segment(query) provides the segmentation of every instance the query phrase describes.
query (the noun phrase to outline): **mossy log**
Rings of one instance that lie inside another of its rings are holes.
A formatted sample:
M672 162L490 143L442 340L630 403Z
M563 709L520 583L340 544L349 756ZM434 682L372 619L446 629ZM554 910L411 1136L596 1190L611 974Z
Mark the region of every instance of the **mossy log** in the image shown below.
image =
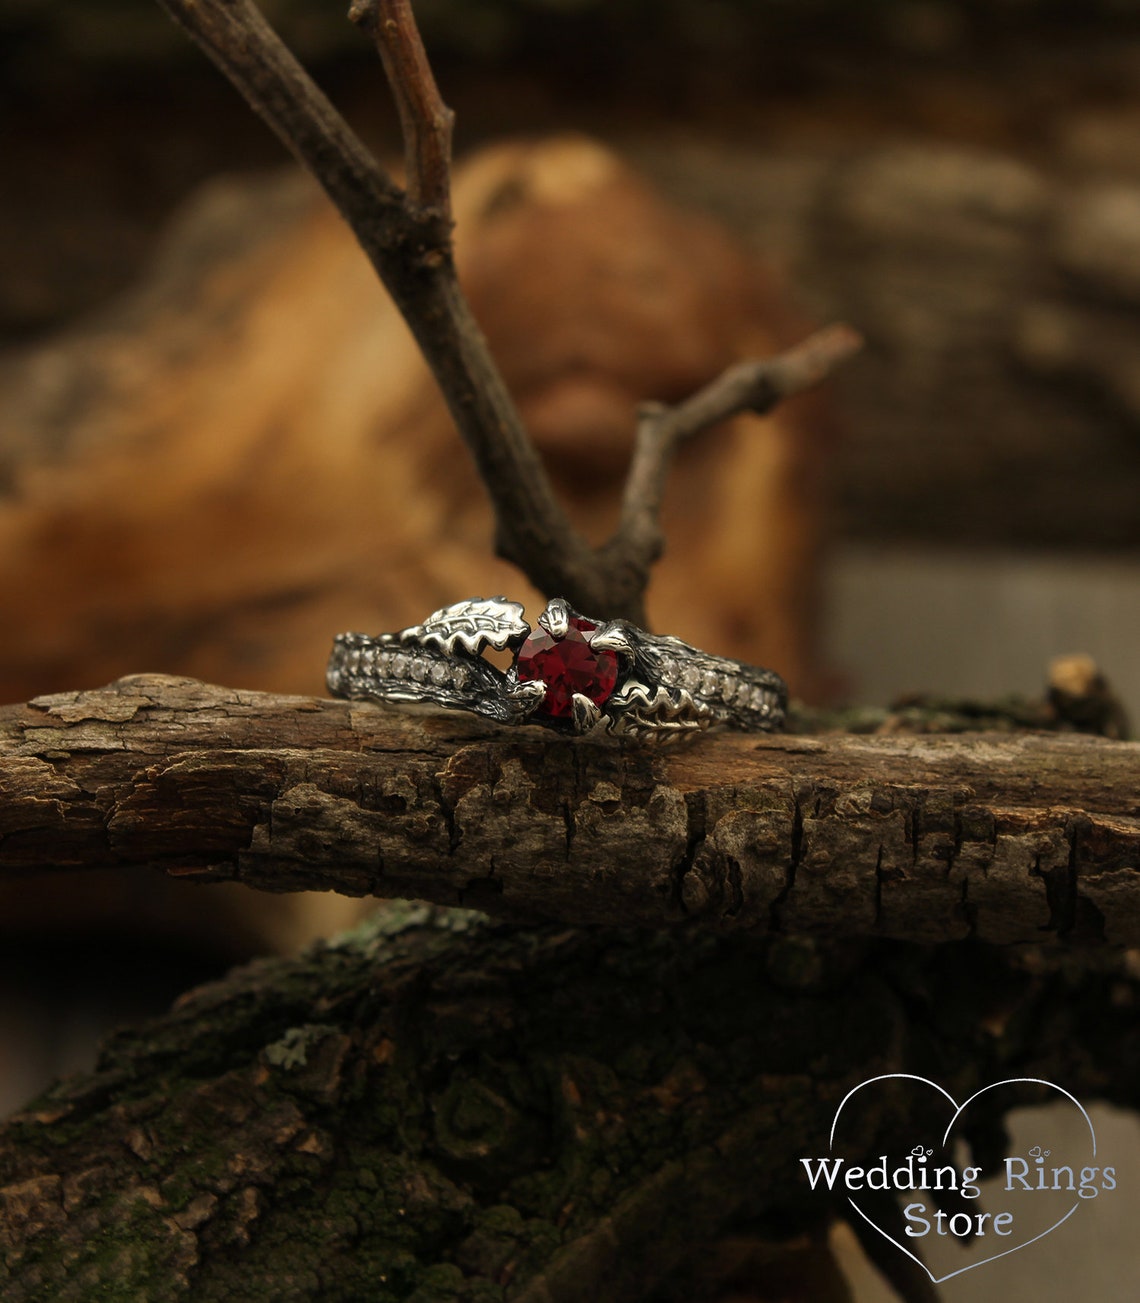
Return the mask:
M659 926L698 921L706 929L882 937L927 942L968 938L1007 943L1052 939L1140 943L1140 744L1072 734L721 736L678 750L574 744L537 729L501 730L459 714L413 717L368 704L243 692L157 676L135 676L96 691L60 694L0 710L0 878L70 867L152 866L193 881L237 880L274 892L313 889L464 905L519 920Z
M530 1303L703 1297L715 1257L711 1246L725 1233L783 1238L827 1222L840 1209L805 1182L799 1159L827 1151L829 1120L848 1088L878 1072L926 1072L962 1098L982 1082L1012 1075L1062 1079L1073 1092L1135 1105L1140 1069L1136 982L1106 951L1097 965L970 943L927 949L888 942L832 943L718 934L512 928L469 913L390 905L371 923L296 960L264 960L183 998L167 1016L108 1042L93 1074L59 1085L0 1129L0 1282L7 1302L158 1299L337 1300L526 1300ZM904 1100L886 1092L862 1119L857 1145L869 1157L921 1120ZM996 1162L1002 1147L1000 1117L984 1118L968 1136L978 1162Z

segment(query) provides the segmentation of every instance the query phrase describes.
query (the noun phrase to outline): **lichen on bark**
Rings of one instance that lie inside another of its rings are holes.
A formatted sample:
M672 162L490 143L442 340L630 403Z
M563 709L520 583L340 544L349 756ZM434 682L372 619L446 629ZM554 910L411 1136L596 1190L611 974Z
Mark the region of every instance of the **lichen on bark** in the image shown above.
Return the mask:
M93 1074L59 1084L0 1130L1 1281L5 1300L182 1299L545 1301L682 1297L708 1246L726 1232L815 1229L836 1211L805 1187L798 1159L826 1149L827 1125L838 1101L854 1083L880 1071L927 1071L953 1090L1016 1066L1032 1076L1061 1070L1069 1088L1128 1100L1140 1078L1140 1039L1133 1022L1137 984L1111 956L1085 966L968 944L927 949L897 944L545 927L523 932L466 912L393 904L354 932L290 960L262 960L183 997L167 1015L107 1042ZM887 1100L866 1126L870 1155L899 1117Z

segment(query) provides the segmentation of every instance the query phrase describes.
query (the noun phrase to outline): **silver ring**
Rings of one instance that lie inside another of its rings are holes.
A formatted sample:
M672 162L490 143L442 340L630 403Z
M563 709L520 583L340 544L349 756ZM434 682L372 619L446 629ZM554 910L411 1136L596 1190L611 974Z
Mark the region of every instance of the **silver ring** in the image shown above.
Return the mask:
M782 727L787 704L787 687L776 672L705 653L674 637L649 634L625 620L597 621L574 612L563 598L551 599L532 630L519 603L498 597L464 601L438 610L419 625L376 637L348 632L336 636L327 671L327 686L333 696L466 710L504 724L538 724L570 735L666 741L718 726L750 731L771 731ZM504 672L482 656L487 648L515 653L511 666Z

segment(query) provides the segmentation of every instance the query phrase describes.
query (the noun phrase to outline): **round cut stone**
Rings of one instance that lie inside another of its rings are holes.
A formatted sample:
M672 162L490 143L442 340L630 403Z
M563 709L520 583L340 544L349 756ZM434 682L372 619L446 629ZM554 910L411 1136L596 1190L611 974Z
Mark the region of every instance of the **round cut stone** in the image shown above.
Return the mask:
M572 698L577 692L599 706L607 700L616 686L618 675L618 655L607 649L594 650L590 645L590 636L598 626L580 617L570 617L567 634L557 639L540 627L536 628L519 649L516 661L517 678L523 682L541 680L546 686L546 694L539 708L540 713L566 718L572 714Z

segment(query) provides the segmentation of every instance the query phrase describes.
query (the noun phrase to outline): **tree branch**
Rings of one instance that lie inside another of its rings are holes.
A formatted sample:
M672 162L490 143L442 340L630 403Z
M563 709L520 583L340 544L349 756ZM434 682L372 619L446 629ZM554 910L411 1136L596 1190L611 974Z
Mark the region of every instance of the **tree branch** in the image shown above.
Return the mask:
M633 454L623 496L622 510L618 530L605 547L615 561L639 568L643 587L647 582L650 568L664 547L660 523L661 504L673 456L681 444L714 425L745 411L764 415L784 399L816 385L863 346L861 337L851 327L840 324L820 330L797 346L774 358L738 363L688 399L670 408L657 403L642 406Z
M574 529L555 494L458 283L451 244L449 167L452 114L439 96L408 0L354 0L351 16L376 42L399 110L407 158L408 192L401 190L373 158L261 16L252 0L157 0L223 72L321 185L345 218L415 336L460 433L471 452L495 511L497 553L520 568L546 596L564 596L578 609L603 619L623 617L645 624L644 595L652 562L660 549L653 521L671 448L658 454L659 470L639 469L626 501L644 504L605 547L595 549ZM851 351L852 332L847 332L848 348L826 347L827 332L783 357L753 365L772 382L771 394L755 396L767 411L781 395L815 382ZM715 405L716 383L676 410L691 421ZM736 391L736 369L723 379L726 394ZM803 363L813 356L818 364L809 378Z
M1075 969L1034 948L855 946L745 937L676 938L602 929L502 929L466 914L398 908L297 960L262 961L182 998L167 1016L108 1042L93 1073L64 1082L0 1129L0 1283L6 1303L68 1298L226 1299L509 1298L525 1303L631 1303L668 1294L714 1299L742 1292L716 1274L718 1237L776 1225L785 1237L812 1231L847 1211L844 1197L809 1189L800 1160L829 1153L829 1125L838 1104L855 1084L887 1072L925 1074L962 1100L982 1082L1021 1076L1054 1080L1079 1097L1134 1105L1140 1084L1139 983L1121 954ZM940 1134L947 1121L935 1092L871 1091L844 1152L853 1164L909 1149L914 1135ZM1025 1095L1004 1091L966 1136L980 1164L979 1139L1001 1131L1001 1107L1043 1101L1029 1086Z
M972 936L1001 943L1060 938L1140 944L1140 745L1070 734L712 737L677 752L581 745L534 730L501 730L458 714L414 718L375 705L242 692L157 676L137 676L97 691L63 694L0 710L0 875L14 876L76 866L149 865L198 882L234 879L271 891L318 889L472 905L506 917L583 924L612 921L654 927L685 922L705 930L734 929L945 941Z
M400 246L407 239L409 217L403 192L351 129L275 33L252 0L156 0L165 11L197 43L303 166L315 176L372 258L377 250ZM446 231L438 228L434 234L446 242Z
M319 182L348 223L417 340L495 505L499 552L526 572L544 592L556 592L568 578L587 590L594 567L592 551L573 530L556 496L459 286L452 257L449 204L418 206L391 180L296 61L250 0L157 0L182 26ZM400 81L395 94L402 113L414 113L430 102L422 77L431 75L412 53L418 40L407 4L395 5L394 28L379 22L373 28L390 53L388 61ZM447 183L440 175L442 135L429 125L407 142L414 183L435 199Z
M405 144L408 197L413 205L434 210L450 220L451 143L454 115L440 95L408 0L354 0L348 17L372 37L377 46L386 75L397 104Z

